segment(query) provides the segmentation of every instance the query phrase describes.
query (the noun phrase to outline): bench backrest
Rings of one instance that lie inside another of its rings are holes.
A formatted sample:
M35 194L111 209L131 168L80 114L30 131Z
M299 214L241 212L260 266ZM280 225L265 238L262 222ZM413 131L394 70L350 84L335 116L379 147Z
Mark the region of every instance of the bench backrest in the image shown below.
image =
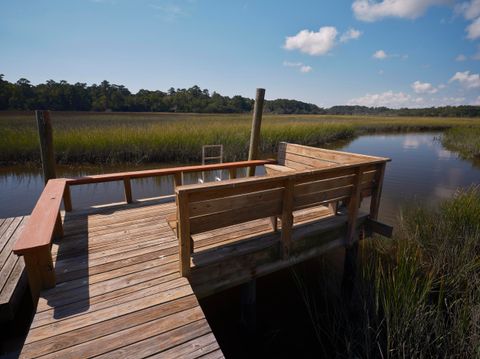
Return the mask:
M364 155L324 149L282 142L279 145L277 158L278 164L298 170L333 167L340 164L352 164L375 160L379 158Z

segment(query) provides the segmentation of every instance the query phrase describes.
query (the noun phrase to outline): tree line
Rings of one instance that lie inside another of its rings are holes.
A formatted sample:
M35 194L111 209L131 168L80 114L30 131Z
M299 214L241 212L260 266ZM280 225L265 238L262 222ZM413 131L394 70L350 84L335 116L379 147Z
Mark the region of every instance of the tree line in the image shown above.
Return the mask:
M112 84L107 81L89 86L84 83L71 84L65 81L58 82L50 80L38 85L32 85L29 80L22 78L14 83L4 80L4 75L0 74L0 110L24 110L45 109L61 111L104 111L149 112L183 112L206 113L244 113L252 111L255 100L238 95L230 97L195 86L187 89L178 89L170 88L167 92L141 89L136 93L131 93L125 86ZM465 117L480 117L480 106L452 106L417 109L392 109L385 107L346 106L335 106L328 108L321 108L317 105L289 99L277 99L265 102L264 112L278 114L315 114L338 115L418 116Z

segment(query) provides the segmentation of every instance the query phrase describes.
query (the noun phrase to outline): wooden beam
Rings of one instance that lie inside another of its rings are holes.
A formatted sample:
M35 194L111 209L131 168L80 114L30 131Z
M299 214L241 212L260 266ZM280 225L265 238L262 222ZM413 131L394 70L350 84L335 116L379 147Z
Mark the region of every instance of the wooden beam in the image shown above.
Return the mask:
M70 186L67 184L66 183L63 195L63 199L64 207L66 212L71 212L72 210L72 204Z
M370 219L376 220L378 217L380 202L383 183L385 171L386 163L382 163L377 165L378 170L377 171L375 179L375 187L372 194L370 206Z
M260 133L264 102L265 90L261 88L257 88L254 108L253 115L251 132L249 148L248 160L253 160L258 158L258 149L260 141ZM255 166L251 166L248 170L248 176L255 176Z
M123 179L124 184L125 200L127 203L131 203L133 202L131 185L130 178L127 177Z
M285 181L285 188L283 196L282 221L281 241L282 251L282 255L284 259L288 258L291 250L291 245L293 222L293 209L294 183L293 178L289 177Z
M38 130L40 146L40 151L42 164L43 174L45 185L48 181L48 180L56 178L55 163L55 158L53 144L53 134L51 120L50 116L50 112L45 110L36 110L35 114Z
M180 266L179 270L181 275L184 277L188 277L190 273L190 262L191 254L193 250L190 231L189 207L188 198L188 193L182 191L177 194L176 200L177 206L178 230L179 248L179 252Z
M34 251L32 251L24 255L25 264L33 302L36 305L41 290L43 289L55 287L55 271L53 265L53 261L49 247L44 247Z
M174 189L182 185L182 172L177 172L173 174L174 180Z
M356 222L361 199L361 183L362 175L363 171L361 165L355 169L355 176L352 195L350 198L348 206L348 223L347 228L346 243L347 247L351 246L354 242L355 230L356 226Z
M236 168L230 168L229 171L229 179L236 179L237 177L237 173Z

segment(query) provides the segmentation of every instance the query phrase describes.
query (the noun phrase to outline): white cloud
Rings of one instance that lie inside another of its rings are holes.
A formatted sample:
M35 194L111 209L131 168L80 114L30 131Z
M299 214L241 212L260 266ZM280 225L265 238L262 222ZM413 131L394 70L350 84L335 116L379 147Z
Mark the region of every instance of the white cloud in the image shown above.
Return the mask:
M440 84L436 87L439 89L443 89L447 87L448 86L444 84Z
M463 15L467 20L472 20L477 17L480 16L480 0L471 0L473 1L465 2L461 3L455 6L455 12L456 12Z
M478 38L480 38L480 17L479 17L468 26L467 27L466 29L467 33L467 38L474 40Z
M382 60L387 58L388 57L387 53L383 50L379 50L375 52L372 56L373 58Z
M478 74L470 74L470 71L466 71L464 72L458 72L448 81L451 82L458 81L461 85L468 89L476 88L480 88L480 75Z
M292 62L284 61L283 64L283 66L290 67L299 67L303 65L303 63L301 62Z
M455 59L456 61L461 62L466 61L467 59L467 57L465 55L461 54L459 54Z
M449 0L385 0L378 2L370 0L355 0L352 5L352 9L357 19L364 21L371 22L379 20L386 17L393 17L414 19L422 15L430 6L446 4L450 2Z
M472 105L480 106L480 96L478 96L472 103Z
M439 91L438 90L438 89L434 87L431 83L423 83L419 81L415 81L411 86L414 91L414 92L419 94L422 93L426 93L433 94Z
M353 28L349 28L347 31L342 34L340 38L340 42L347 42L350 40L354 39L358 39L362 34L362 32Z
M384 74L384 70L382 69L381 68L378 72L379 75L383 75Z
M331 26L320 27L318 32L303 30L294 36L286 37L284 48L288 50L299 50L310 55L325 55L334 47L336 38L338 33L336 28Z
M301 73L307 73L312 71L313 69L311 66L303 64L302 62L292 62L284 61L283 64L283 66L289 67L293 67L298 68Z
M379 94L369 94L369 93L362 97L352 99L348 101L348 105L359 105L371 107L379 107L384 106L394 108L414 106L418 106L423 100L422 98L416 98L402 92L387 91Z
M300 67L300 72L305 73L311 72L312 71L312 67L307 65L304 65Z

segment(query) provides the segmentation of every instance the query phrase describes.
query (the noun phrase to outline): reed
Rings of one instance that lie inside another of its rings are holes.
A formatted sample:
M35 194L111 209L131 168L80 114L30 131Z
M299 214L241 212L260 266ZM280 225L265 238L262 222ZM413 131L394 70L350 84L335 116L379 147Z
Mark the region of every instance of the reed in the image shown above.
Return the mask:
M416 358L443 357L480 358L480 222L480 187L474 187L458 191L453 198L444 202L436 209L429 209L419 206L406 209L400 219L394 240L376 239L368 240L362 243L362 264L353 303L346 304L339 296L331 293L338 293L327 276L319 278L313 285L306 273L295 273L295 278L308 309L321 347L327 356L336 355L341 357Z
M447 148L452 151L458 152L462 158L469 159L475 159L480 160L480 127L462 127L460 128L454 128L450 129L443 134L442 139L442 144Z
M200 162L201 148L203 144L223 144L225 148L225 159L229 161L243 159L247 157L251 116L247 114L235 115L150 113L100 113L54 112L52 116L54 131L54 144L58 163L137 163L160 162ZM479 119L462 119L382 117L323 116L313 115L266 115L262 126L261 139L261 152L266 156L275 152L279 141L288 141L317 146L328 146L338 140L347 140L361 134L377 132L385 132L441 130L456 126L469 126L480 123ZM0 164L39 162L38 140L33 113L19 112L5 112L0 114Z

